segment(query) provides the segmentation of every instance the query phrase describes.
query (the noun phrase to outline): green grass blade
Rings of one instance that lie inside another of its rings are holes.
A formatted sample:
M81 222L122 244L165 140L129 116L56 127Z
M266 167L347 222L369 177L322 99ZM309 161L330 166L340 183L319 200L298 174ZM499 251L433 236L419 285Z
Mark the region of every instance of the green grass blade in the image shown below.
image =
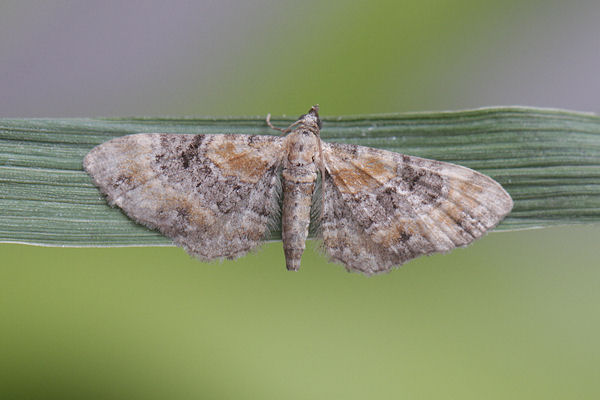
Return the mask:
M497 229L519 229L567 224L600 222L600 118L594 115L556 110L508 107L455 112L350 116L324 119L323 140L359 144L464 165L491 176L502 184L516 201L513 211ZM132 222L118 210L108 206L81 166L83 157L92 147L114 137L140 132L195 133L273 134L262 117L244 118L199 118L39 119L0 119L0 241L51 245L84 246L146 245L169 244L169 239ZM281 127L289 124L293 119L276 118L272 121ZM273 232L273 239L280 238L280 232Z

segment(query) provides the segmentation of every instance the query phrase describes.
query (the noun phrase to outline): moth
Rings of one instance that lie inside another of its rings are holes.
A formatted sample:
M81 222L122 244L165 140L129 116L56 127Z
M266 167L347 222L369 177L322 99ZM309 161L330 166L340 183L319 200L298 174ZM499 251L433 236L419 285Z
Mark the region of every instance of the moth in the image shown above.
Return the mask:
M323 248L333 262L342 263L348 270L369 275L385 272L417 256L450 250L470 243L497 225L512 210L512 199L499 183L482 174L461 166L357 145L322 142L320 138L321 122L316 104L287 129L275 128L267 117L267 125L283 132L284 136L218 134L214 135L138 134L115 138L92 149L85 157L83 165L95 184L106 196L111 205L120 207L130 218L164 234L192 255L202 260L234 259L259 246L269 235L270 230L280 223L287 270L298 270L308 233L312 213Z

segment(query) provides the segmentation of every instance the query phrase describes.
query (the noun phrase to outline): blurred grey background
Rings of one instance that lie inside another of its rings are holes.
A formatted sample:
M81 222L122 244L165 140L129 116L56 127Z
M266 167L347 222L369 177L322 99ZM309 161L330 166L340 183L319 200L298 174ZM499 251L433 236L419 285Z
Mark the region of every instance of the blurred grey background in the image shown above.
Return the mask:
M0 115L15 117L57 116L196 115L263 114L269 112L298 114L311 103L322 102L323 115L424 110L458 109L494 105L525 105L598 111L600 56L599 34L600 4L596 1L504 1L345 2L308 0L300 2L259 0L247 1L7 1L0 5Z

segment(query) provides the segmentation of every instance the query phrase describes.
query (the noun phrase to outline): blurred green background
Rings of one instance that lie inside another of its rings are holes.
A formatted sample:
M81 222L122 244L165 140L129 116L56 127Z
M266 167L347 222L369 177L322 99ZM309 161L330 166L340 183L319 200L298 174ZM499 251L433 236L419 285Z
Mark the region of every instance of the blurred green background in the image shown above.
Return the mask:
M298 273L285 272L281 243L273 243L235 262L204 264L191 259L183 250L172 247L75 249L0 244L0 398L256 399L357 398L418 398L503 399L598 398L600 394L600 276L598 244L600 225L490 234L468 248L415 260L387 275L365 278L328 263L311 241ZM58 2L9 0L0 4L0 117L38 117L160 115L299 115L315 102L321 104L322 115L435 110L518 104L598 112L600 56L599 35L600 3L593 1L266 1L118 1Z

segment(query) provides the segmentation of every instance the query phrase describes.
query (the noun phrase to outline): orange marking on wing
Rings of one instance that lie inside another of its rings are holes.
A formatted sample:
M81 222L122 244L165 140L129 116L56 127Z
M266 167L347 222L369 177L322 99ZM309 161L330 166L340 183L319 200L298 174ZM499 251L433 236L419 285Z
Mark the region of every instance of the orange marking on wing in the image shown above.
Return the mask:
M215 223L215 216L213 212L206 208L199 207L192 202L185 196L171 190L158 199L160 202L160 209L168 211L173 210L179 210L186 215L191 225L198 226L209 226Z
M262 156L259 152L248 150L248 146L241 148L230 141L223 141L212 146L214 153L209 155L214 164L220 168L225 175L235 176L242 180L247 182L256 183L264 174L269 165L268 159Z
M121 163L120 170L127 171L123 175L129 179L135 182L135 186L146 184L150 178L148 173L148 169L137 159L133 159L129 160L125 160Z
M385 247L391 247L397 245L399 242L408 240L412 235L418 234L419 230L414 220L404 219L405 218L397 220L391 225L376 232L374 236L375 242Z
M449 185L450 187L448 195L449 199L460 205L464 209L475 209L480 203L476 200L483 191L482 187L466 180L459 180L453 179Z
M448 201L441 204L441 210L453 221L452 225L460 225L463 220L463 213L461 208L452 202Z
M331 173L336 184L342 192L354 193L371 190L379 187L395 176L395 163L391 163L377 157L364 157L350 162L351 168L340 165L337 169L334 163Z

